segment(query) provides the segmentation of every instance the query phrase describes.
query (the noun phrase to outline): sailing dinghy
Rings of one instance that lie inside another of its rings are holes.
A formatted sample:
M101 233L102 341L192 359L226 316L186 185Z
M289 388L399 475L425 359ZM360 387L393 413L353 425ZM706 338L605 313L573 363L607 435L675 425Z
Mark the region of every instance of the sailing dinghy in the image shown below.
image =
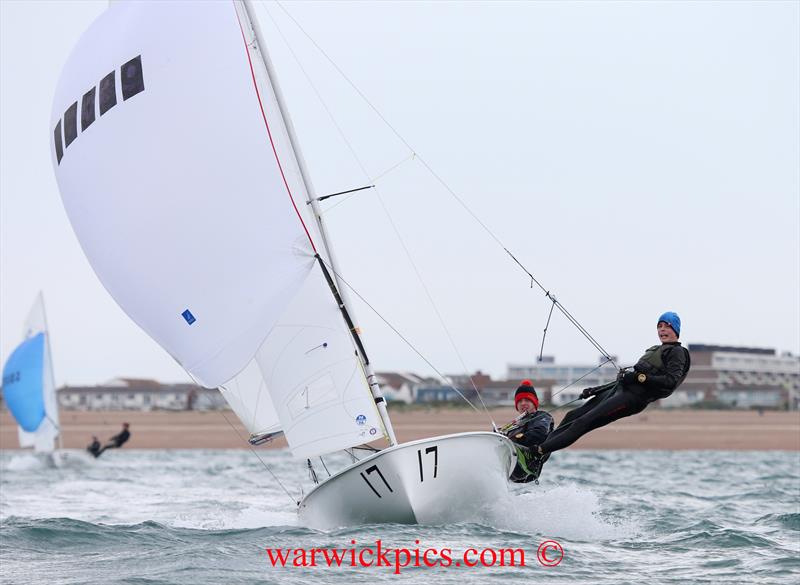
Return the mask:
M35 453L48 455L52 461L56 446L60 447L60 429L58 408L47 324L42 294L39 293L26 319L21 342L8 357L3 369L3 398L9 410L17 423L19 444L21 448L33 448Z
M283 432L293 454L302 460L384 439L390 445L322 481L299 502L299 512L308 525L337 526L376 522L460 521L504 494L515 457L511 441L491 432L464 433L398 444L371 364L363 344L314 191L250 2L114 2L82 36L64 66L55 96L51 118L53 163L64 206L85 254L104 286L127 314L182 365L196 381L207 387L219 387L257 445Z

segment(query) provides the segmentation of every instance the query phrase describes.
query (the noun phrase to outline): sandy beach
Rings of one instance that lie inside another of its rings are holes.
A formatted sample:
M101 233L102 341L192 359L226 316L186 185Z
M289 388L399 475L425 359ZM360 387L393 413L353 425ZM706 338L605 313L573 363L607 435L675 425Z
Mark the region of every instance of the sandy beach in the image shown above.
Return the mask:
M720 411L664 410L653 409L637 416L621 420L589 434L578 441L572 448L587 449L639 449L786 450L800 451L800 412L790 412ZM126 448L144 449L195 448L247 448L247 433L232 411L191 412L88 412L66 411L61 413L65 448L83 448L94 433L103 441L120 430L122 422L130 422L132 435ZM457 432L491 429L489 415L462 408L399 409L392 411L392 421L399 440L404 441ZM18 449L16 428L9 413L4 411L0 415L0 449ZM515 413L510 407L490 410L491 417L499 425L511 420ZM267 447L278 448L287 445L282 438ZM556 411L556 420L560 419L564 412Z

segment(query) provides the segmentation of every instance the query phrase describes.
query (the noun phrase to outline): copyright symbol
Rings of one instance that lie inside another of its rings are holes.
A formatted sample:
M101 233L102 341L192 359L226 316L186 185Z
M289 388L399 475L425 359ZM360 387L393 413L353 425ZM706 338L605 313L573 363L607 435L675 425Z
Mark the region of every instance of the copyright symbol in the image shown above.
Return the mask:
M542 566L549 567L557 566L563 559L564 555L563 547L557 542L553 540L549 540L541 543L537 551L537 559Z

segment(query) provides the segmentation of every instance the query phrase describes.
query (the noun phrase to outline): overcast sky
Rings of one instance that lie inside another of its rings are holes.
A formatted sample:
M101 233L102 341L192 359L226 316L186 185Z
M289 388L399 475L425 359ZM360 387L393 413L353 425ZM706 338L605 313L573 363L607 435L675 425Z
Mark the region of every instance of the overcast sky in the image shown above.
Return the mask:
M656 317L665 310L676 310L683 318L682 342L758 346L800 352L800 2L767 2L287 3L283 5L403 137L510 251L555 295L607 350L631 364L655 339ZM318 193L358 187L404 160L397 168L377 181L378 190L326 202L326 215L345 278L440 370L451 374L480 369L501 378L508 363L533 362L538 354L550 305L490 235L451 196L374 113L274 3L257 9ZM24 318L39 289L45 294L57 384L96 384L120 375L182 382L189 377L116 306L87 263L64 211L51 168L49 114L60 70L79 36L106 7L106 2L1 2L0 135L0 356L4 361L20 340ZM433 372L359 301L355 307L375 369ZM598 353L561 316L554 314L544 350L560 363L595 363ZM277 23L365 168L365 177L275 29ZM463 360L462 366L435 312L439 312Z

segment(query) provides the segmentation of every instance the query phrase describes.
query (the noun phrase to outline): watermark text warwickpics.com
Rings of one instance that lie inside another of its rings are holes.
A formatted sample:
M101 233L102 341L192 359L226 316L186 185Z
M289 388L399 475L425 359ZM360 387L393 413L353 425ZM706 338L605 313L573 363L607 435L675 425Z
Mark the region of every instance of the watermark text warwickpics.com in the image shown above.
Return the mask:
M525 551L521 548L468 548L461 554L454 554L452 548L399 548L385 547L379 538L373 545L356 547L356 540L350 540L352 547L340 548L265 548L270 566L289 568L320 567L391 567L397 575L406 567L495 567L526 567ZM560 544L552 539L541 543L537 550L537 562L544 567L555 567L563 560L564 552ZM416 545L420 545L420 540L415 540Z

